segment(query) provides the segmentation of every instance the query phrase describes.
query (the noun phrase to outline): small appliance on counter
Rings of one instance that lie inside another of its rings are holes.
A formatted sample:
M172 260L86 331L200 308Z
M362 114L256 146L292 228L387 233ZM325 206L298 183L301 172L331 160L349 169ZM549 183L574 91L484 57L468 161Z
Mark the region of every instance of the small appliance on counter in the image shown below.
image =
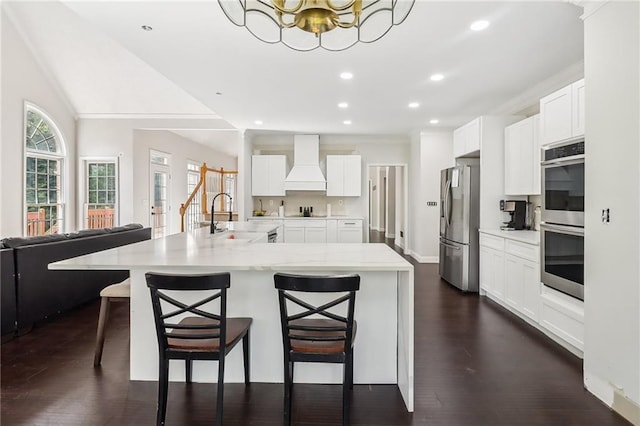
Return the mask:
M526 229L526 208L527 202L518 200L500 200L500 210L510 215L510 220L500 227L503 230L522 230Z
M302 207L301 205L300 210L300 216L303 217L312 217L313 215L313 207Z

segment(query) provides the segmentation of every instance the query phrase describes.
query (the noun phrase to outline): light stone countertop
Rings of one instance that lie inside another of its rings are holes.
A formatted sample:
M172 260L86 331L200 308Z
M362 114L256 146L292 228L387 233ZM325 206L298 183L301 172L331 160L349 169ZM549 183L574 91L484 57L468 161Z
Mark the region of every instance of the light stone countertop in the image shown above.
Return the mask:
M528 244L536 245L540 245L540 232L538 231L519 230L515 231L508 231L492 229L480 229L479 232L504 238Z
M296 216L286 216L282 217L278 216L253 216L247 218L253 220L301 220L318 219L325 220L329 219L346 220L363 220L363 217L359 216L341 215L334 215L330 216L312 216L308 217Z
M52 263L49 267L57 270L94 269L169 268L188 268L194 272L246 270L271 271L342 271L346 272L373 271L413 271L413 266L400 255L384 244L296 244L274 243L240 243L236 240L215 237L210 234L208 228L201 228L190 232L174 234L160 239L150 240Z

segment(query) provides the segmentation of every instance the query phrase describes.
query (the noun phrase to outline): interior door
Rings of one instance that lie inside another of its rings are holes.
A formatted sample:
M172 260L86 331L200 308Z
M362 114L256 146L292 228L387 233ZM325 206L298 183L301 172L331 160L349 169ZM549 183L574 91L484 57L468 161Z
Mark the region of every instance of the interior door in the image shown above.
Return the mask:
M155 164L151 164L150 197L151 202L150 221L152 229L152 234L153 238L161 238L169 234L170 230L168 218L168 214L170 210L170 175L168 166Z

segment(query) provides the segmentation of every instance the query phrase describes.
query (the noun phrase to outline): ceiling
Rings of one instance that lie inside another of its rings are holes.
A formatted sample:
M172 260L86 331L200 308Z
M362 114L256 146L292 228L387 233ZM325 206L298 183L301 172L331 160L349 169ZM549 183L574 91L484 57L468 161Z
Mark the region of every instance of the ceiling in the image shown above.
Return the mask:
M553 78L568 69L581 74L583 57L583 25L579 17L583 9L565 1L495 2L417 1L407 19L376 43L357 45L343 52L314 51L297 52L280 45L270 45L257 40L248 31L227 21L216 0L204 1L169 1L3 2L10 15L65 92L79 115L106 114L151 114L222 118L226 128L333 134L403 134L422 129L459 126L481 114L514 113L535 103L538 98L567 83ZM486 31L472 32L469 25L480 18L492 22ZM442 73L445 78L437 83L428 78L434 73ZM355 76L347 82L338 76L348 70ZM420 102L419 108L408 108L409 102ZM153 26L153 31L142 31L141 25ZM338 102L348 102L349 108L338 108ZM434 117L440 121L435 125L428 123Z

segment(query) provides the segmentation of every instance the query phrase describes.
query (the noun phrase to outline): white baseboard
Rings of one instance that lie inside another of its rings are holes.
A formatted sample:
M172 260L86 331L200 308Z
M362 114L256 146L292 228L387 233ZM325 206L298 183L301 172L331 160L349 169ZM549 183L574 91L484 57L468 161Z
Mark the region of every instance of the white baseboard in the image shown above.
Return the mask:
M395 239L395 234L385 234L385 238L390 239Z
M640 425L640 404L630 399L623 394L623 390L617 388L601 378L584 370L584 384L586 389L600 400L634 425Z
M420 263L439 263L439 257L437 256L422 256L418 254L413 251L409 250L407 254L412 257Z

